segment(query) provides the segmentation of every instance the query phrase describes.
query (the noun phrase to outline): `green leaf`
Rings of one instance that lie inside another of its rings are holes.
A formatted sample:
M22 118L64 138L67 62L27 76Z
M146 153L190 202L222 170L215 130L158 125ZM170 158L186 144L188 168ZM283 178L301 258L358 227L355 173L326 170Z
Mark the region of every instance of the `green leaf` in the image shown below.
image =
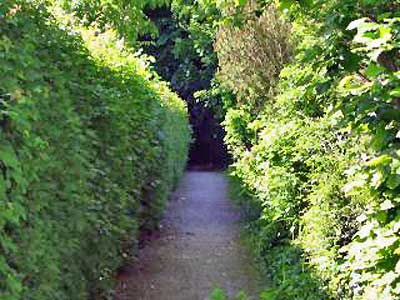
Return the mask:
M375 78L380 74L385 71L385 69L377 64L373 62L364 70L365 74L367 77L372 79Z
M0 177L0 199L4 199L2 198L4 197L7 190L7 186L6 182L3 177Z
M0 159L7 167L16 168L19 166L19 163L16 155L14 150L11 146L7 145L4 145L0 147Z
M394 89L389 92L389 95L396 98L400 97L400 87L398 87Z
M245 6L247 4L248 0L235 0L236 7L237 6Z
M400 184L400 175L394 174L389 176L386 182L386 186L391 189L396 189Z
M279 294L280 293L276 290L274 289L268 289L270 290L265 290L261 292L260 296L260 300L275 300Z
M291 0L279 0L279 6L280 10L287 10L291 8L296 2L297 1Z
M210 295L211 300L226 300L228 299L227 295L225 291L218 287L217 287L215 288L214 288Z
M339 86L339 91L340 91L345 94L358 95L364 94L364 93L368 92L371 87L373 86L373 82L361 82L359 78L358 78L354 75L350 75L345 77L340 81L338 88Z
M382 155L378 157L369 161L366 165L370 167L376 167L384 165L389 165L392 161L393 158L391 156L387 155Z
M380 3L381 3L382 0L361 0L361 2L363 5L370 6L376 5Z

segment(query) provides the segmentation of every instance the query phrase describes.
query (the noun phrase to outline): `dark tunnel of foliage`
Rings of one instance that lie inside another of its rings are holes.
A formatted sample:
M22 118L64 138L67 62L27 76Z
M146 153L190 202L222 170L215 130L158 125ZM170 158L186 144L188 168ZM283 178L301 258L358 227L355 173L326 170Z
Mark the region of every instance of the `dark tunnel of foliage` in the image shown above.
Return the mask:
M193 141L189 154L189 167L204 167L220 169L228 166L229 158L223 140L225 133L221 124L223 114L216 114L214 108L196 98L196 92L210 89L211 83L217 67L217 62L213 47L212 39L206 37L204 42L202 52L206 52L206 55L198 52L199 48L192 37L193 33L186 20L190 15L192 11L181 12L181 16L176 15L181 7L177 1L175 9L165 7L146 10L146 14L157 27L158 34L155 38L149 34L140 39L140 43L145 52L155 57L155 69L162 78L170 82L173 89L187 102L193 134Z

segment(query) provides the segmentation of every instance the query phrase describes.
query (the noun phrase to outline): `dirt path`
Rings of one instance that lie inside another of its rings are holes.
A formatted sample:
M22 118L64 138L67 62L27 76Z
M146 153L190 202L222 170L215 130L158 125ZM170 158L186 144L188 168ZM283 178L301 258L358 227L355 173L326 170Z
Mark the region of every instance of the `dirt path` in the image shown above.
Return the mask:
M187 173L169 206L158 237L147 244L141 251L139 258L139 265L127 280L125 289L120 298L130 300L205 300L214 286L219 286L225 289L231 297L243 288L251 294L256 290L256 274L252 266L252 262L246 249L239 241L239 215L227 198L227 184L223 174L214 172L192 172Z

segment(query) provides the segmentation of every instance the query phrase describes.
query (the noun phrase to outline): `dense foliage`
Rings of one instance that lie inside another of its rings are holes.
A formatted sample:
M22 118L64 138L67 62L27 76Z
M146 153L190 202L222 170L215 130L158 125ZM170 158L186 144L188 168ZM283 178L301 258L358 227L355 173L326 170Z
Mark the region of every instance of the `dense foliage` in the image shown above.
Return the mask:
M224 118L225 140L233 158L232 175L239 202L247 213L250 237L255 254L271 280L272 286L262 294L263 299L276 300L335 300L395 300L400 298L400 140L400 0L394 0L234 0L150 0L142 1L110 0L42 0L3 0L0 4L0 108L1 115L0 170L0 285L1 299L78 299L108 297L114 271L130 253L139 229L150 229L157 223L168 195L181 175L185 161L189 138L186 106L149 67L151 59L136 53L124 44L141 46L156 58L156 69L188 101L192 115L206 110ZM195 130L211 132L209 127L195 126ZM76 16L66 15L59 5Z
M307 1L278 1L281 18L259 26L265 16L256 12L275 15L268 1L259 1L255 14L249 13L246 21L235 28L228 24L223 25L217 42L220 67L223 74L220 78L222 84L233 90L240 101L232 102L224 123L227 132L226 141L234 158L233 173L242 186L241 204L249 211L249 226L255 251L271 278L274 286L265 294L268 299L323 299L392 300L400 298L400 210L399 206L400 172L399 125L400 41L400 2L396 1L311 0ZM279 29L284 19L291 24L290 43L293 48L292 60L282 65L280 49L287 49L288 33ZM266 55L274 66L258 66L254 63L258 55ZM275 68L280 71L279 80L272 75L267 79L258 75ZM258 40L267 31L273 31L268 41ZM240 55L231 55L227 47L245 52ZM248 108L254 98L258 100L256 110ZM255 66L254 73L250 76L245 66ZM264 90L253 87L273 88L268 96ZM249 30L256 41L248 43ZM237 83L232 85L231 74ZM253 51L260 46L263 50ZM252 93L242 94L250 89Z
M82 28L74 25L74 20L62 14L55 18L47 7L55 2L17 1L6 0L0 3L0 96L1 117L0 168L0 298L5 300L24 299L82 299L108 297L114 271L131 255L139 228L148 229L156 224L169 193L176 184L185 165L189 136L186 106L151 70L147 59L136 54L119 39L113 30L104 30L88 27Z
M109 28L115 29L121 37L125 39L128 44L135 44L138 37L144 34L150 34L154 37L157 33L157 29L145 13L145 9L152 9L165 6L170 0L133 0L129 1L123 0L46 0L49 2L60 4L64 8L78 16L84 26L89 26L94 24L103 30Z
M167 7L146 10L146 14L156 27L159 34L155 38L150 34L146 34L139 39L139 43L143 48L144 52L154 57L155 61L154 65L157 72L163 79L169 81L173 90L177 92L188 104L191 125L193 132L193 141L190 152L189 165L212 165L217 168L226 165L226 149L223 142L224 133L220 121L223 114L219 113L221 106L221 101L199 101L198 96L199 92L210 89L217 66L216 55L213 50L213 39L217 28L212 20L218 19L219 11L215 6L205 11L197 1L185 1L175 0Z
M218 72L217 77L220 83L235 94L238 102L244 107L246 105L251 113L257 113L265 99L273 95L277 80L283 65L289 61L291 56L291 48L289 43L290 35L290 25L279 17L279 13L274 9L268 6L258 18L250 18L246 23L239 27L231 25L222 26L218 33L215 46L218 56L220 68ZM230 43L231 40L236 42ZM252 10L251 6L248 10Z

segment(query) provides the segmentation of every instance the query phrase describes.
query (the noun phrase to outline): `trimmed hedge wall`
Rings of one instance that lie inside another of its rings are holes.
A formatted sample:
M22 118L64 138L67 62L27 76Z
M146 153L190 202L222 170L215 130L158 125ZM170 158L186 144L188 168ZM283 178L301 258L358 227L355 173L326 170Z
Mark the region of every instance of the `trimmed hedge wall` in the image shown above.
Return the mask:
M110 31L100 33L94 29L81 29L62 25L49 13L44 5L33 4L29 1L5 1L0 4L0 106L1 119L0 136L0 291L2 300L31 299L39 300L103 298L112 297L113 271L129 258L137 237L139 228L151 228L157 223L168 196L182 174L185 165L190 137L185 104L149 68L146 58L135 55Z

